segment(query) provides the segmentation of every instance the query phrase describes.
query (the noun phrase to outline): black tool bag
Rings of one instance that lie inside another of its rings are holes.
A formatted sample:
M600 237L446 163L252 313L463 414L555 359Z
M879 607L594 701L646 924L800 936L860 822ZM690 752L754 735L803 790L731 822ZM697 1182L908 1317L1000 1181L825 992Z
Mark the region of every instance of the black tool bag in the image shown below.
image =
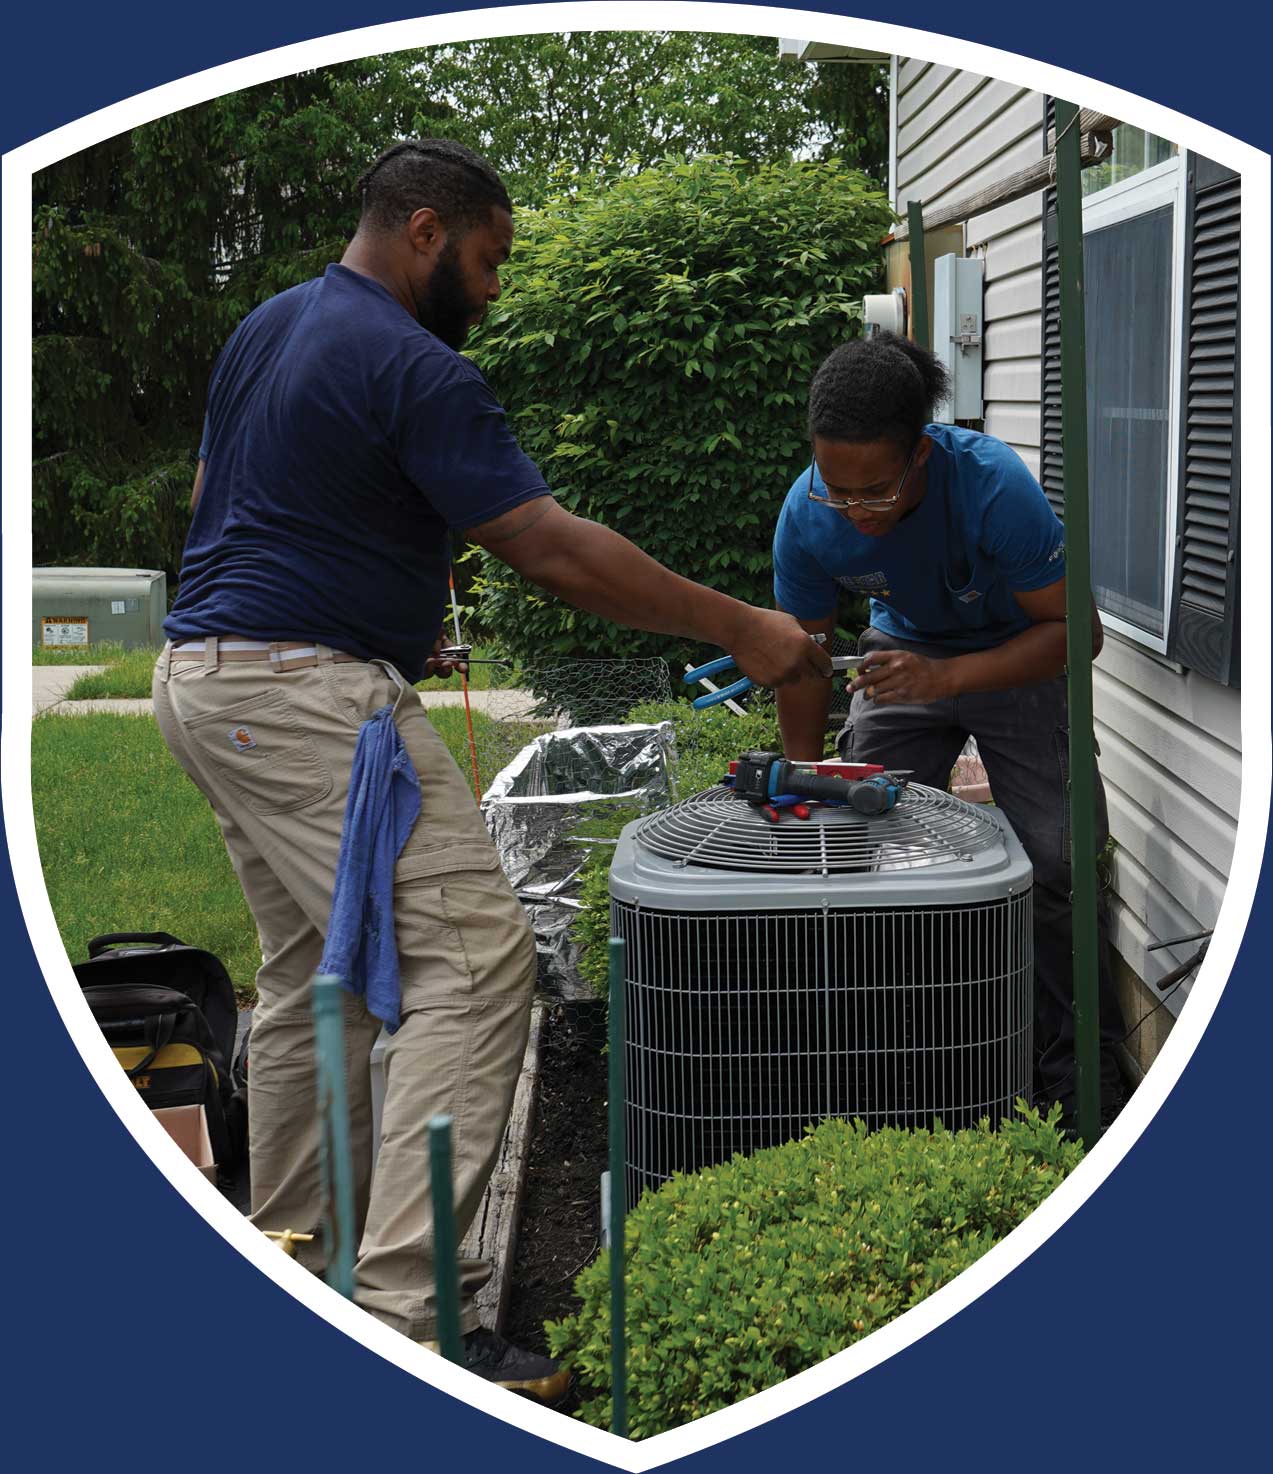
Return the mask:
M236 1099L230 1070L238 1016L233 985L221 962L212 953L186 945L167 933L118 933L95 937L88 945L89 959L73 968L92 1012L117 1058L151 1109L196 1104L204 1106L214 1158L223 1171L236 1165L242 1148L242 1102Z

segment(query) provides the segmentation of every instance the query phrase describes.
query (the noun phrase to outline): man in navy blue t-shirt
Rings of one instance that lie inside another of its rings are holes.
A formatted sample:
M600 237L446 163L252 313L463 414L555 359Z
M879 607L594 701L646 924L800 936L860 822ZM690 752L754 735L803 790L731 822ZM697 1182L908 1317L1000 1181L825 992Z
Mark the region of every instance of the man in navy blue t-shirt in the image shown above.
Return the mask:
M481 372L457 351L495 298L514 234L509 198L491 167L460 144L428 139L391 147L360 181L361 222L339 265L257 307L229 338L212 375L187 548L154 684L155 713L169 747L211 802L262 938L251 1046L249 1117L253 1222L265 1231L314 1233L297 1257L320 1270L332 1246L323 1242L310 985L324 951L356 744L365 722L391 705L396 735L419 781L419 813L391 870L370 883L392 888L398 1026L387 1043L380 1145L372 1181L369 1053L382 1025L363 995L346 996L345 1025L358 1235L355 1300L409 1338L429 1345L436 1334L427 1127L433 1115L451 1116L458 1234L472 1221L499 1148L525 1046L535 970L535 943L465 784L410 688L436 669L454 528L552 594L623 624L721 646L761 685L830 672L828 659L791 616L746 605L674 575L614 532L565 512L516 442ZM566 1374L550 1359L521 1351L479 1326L473 1300L490 1267L465 1259L459 1265L466 1364L480 1376L548 1402L565 1392Z
M872 622L858 642L861 659L847 722L837 741L842 758L912 771L915 780L942 789L969 735L975 737L997 805L1005 811L1035 868L1036 1082L1045 1100L1060 1100L1072 1127L1076 1098L1071 961L1064 529L1017 453L991 436L930 421L948 389L945 369L933 355L895 335L881 334L837 348L816 374L810 397L811 465L796 478L785 499L774 537L775 603L830 643L840 591L869 596ZM786 755L801 759L822 757L829 705L827 682L804 681L780 689L777 700ZM1114 1047L1123 1029L1110 978L1104 917L1100 935L1102 1090L1107 1111L1122 1099ZM1097 773L1098 845L1107 838L1105 796ZM1103 638L1094 609L1095 654Z

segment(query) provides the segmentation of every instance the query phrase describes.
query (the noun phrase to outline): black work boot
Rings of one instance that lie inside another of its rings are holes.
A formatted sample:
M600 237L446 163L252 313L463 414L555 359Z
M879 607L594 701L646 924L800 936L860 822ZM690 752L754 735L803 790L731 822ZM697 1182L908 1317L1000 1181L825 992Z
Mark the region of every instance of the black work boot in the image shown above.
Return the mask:
M548 1356L540 1356L535 1352L525 1352L482 1324L464 1337L464 1365L481 1377L511 1391L520 1391L523 1397L530 1397L554 1409L570 1389L570 1372Z
M463 1337L465 1368L491 1382L553 1407L565 1397L570 1385L570 1373L550 1358L518 1348L489 1329L479 1327Z

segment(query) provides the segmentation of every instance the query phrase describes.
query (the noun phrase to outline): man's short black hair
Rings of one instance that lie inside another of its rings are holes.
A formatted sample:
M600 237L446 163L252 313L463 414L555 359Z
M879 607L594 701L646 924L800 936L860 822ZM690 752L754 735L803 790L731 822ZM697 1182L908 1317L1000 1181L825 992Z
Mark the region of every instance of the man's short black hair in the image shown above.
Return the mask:
M906 454L913 448L938 405L948 397L950 388L948 371L932 353L893 333L881 332L872 337L854 340L834 350L817 371L810 391L809 434L832 442L861 443L890 439Z
M463 145L450 140L428 138L399 142L385 151L357 182L362 208L359 229L382 235L400 230L418 209L433 208L446 228L462 233L489 220L492 207L512 212L511 201L497 173L484 159Z

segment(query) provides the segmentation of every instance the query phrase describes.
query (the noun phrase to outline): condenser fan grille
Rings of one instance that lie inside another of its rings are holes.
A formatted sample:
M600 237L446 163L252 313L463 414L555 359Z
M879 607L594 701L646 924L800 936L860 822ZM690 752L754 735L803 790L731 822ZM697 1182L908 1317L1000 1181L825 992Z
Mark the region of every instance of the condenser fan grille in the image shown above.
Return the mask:
M746 915L674 915L612 902L612 932L625 940L627 1180L631 1202L678 1171L691 1171L800 1136L805 1126L829 1116L862 1119L869 1128L890 1125L927 1128L938 1118L951 1130L1008 1118L1016 1096L1029 1094L1031 1076L1032 962L1031 896L1029 890L983 906L844 912L803 911Z
M977 808L930 787L911 784L890 813L868 817L844 808L817 807L805 821L784 813L776 825L724 787L713 788L648 817L636 831L636 842L647 850L680 865L771 874L837 874L868 871L902 871L967 859L1002 842L994 820Z

